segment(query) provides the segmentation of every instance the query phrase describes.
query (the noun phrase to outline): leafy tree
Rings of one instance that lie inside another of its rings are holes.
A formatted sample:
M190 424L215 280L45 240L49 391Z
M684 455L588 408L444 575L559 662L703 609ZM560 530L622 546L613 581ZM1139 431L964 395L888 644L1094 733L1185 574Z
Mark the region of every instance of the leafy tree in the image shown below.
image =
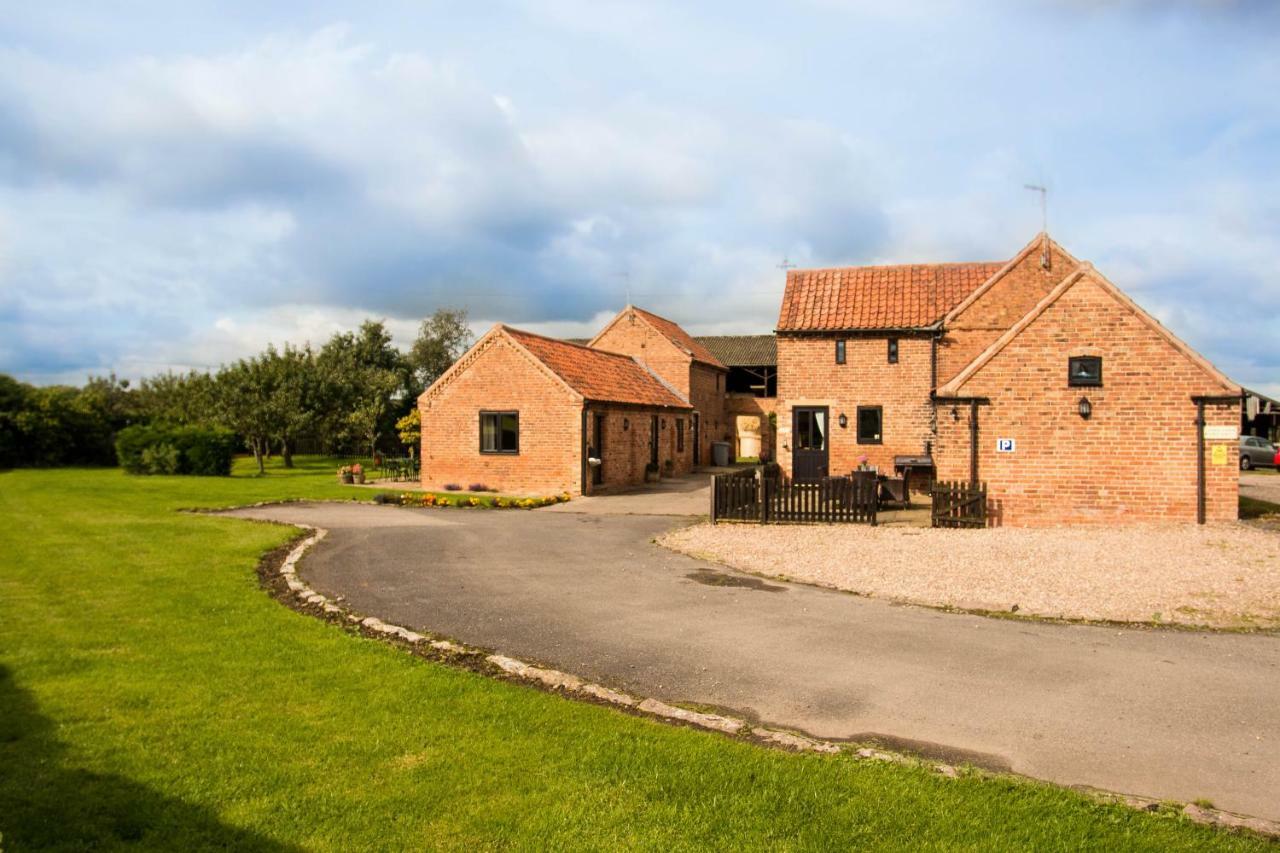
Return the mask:
M318 420L318 430L331 446L365 443L375 452L378 439L393 429L396 418L404 411L406 395L405 387L411 378L411 372L403 356L391 343L391 337L384 324L376 321L365 321L357 332L335 334L321 349L316 358L317 368L326 387L327 411Z
M277 433L277 411L276 386L278 382L278 372L272 362L279 356L271 345L263 354L251 359L244 359L224 368L217 374L214 391L216 421L241 435L252 451L260 474L265 472L264 459L270 439Z
M293 468L293 452L298 438L315 432L322 420L333 394L330 380L318 368L315 355L309 345L299 348L286 344L278 354L272 347L263 355L273 376L271 392L271 405L274 424L272 437L279 441L285 468Z
M462 309L441 308L422 322L417 336L407 356L408 365L412 371L416 392L411 395L414 399L426 388L436 381L472 345L472 335L467 320L467 312Z
M396 422L397 434L401 441L408 449L410 456L414 456L421 443L421 425L420 410L415 406L411 411Z
M385 426L397 402L395 395L401 384L401 379L393 371L376 367L366 367L357 374L354 395L354 404L348 414L348 421L356 437L368 444L370 457L376 455L378 440L385 431Z
M215 381L213 376L206 372L191 371L185 374L168 372L143 379L135 393L138 414L142 419L181 425L211 424L217 420L215 408Z

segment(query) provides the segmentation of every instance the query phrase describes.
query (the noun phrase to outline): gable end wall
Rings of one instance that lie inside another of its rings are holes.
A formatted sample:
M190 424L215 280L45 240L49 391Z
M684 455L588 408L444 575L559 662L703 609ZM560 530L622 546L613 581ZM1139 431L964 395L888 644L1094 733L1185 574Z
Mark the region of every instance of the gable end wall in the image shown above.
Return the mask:
M506 338L497 334L480 350L470 354L470 361L434 394L424 396L419 404L422 421L422 484L436 490L451 482L466 488L477 482L509 495L546 495L567 491L577 496L581 491L581 401L568 389L549 376ZM515 455L483 454L479 452L479 415L482 410L517 410L520 414L520 453Z
M991 405L979 407L979 479L987 482L995 525L1102 524L1145 521L1194 521L1196 516L1196 409L1192 395L1222 395L1222 387L1094 280L1083 277L961 387L962 395L989 397ZM1237 517L1238 465L1236 442L1206 442L1207 519L1228 521ZM965 403L956 407L957 421L945 401L939 404L936 461L940 480L969 480L969 409ZM1067 385L1067 359L1074 355L1100 355L1103 359L1103 386L1095 389ZM1208 425L1239 427L1239 404L1216 404L1205 407ZM1229 444L1224 465L1212 464L1212 445ZM1081 396L1090 399L1094 411L1087 422L1077 412ZM1014 438L1015 453L997 453L997 438Z

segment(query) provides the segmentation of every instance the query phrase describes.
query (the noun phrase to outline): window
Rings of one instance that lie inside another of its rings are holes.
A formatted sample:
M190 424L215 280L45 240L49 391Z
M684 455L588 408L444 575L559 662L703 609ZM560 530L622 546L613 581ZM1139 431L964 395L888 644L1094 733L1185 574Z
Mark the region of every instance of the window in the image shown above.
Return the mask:
M519 450L519 413L514 411L506 412L480 412L480 453L490 453L517 454Z
M894 364L898 363L899 357L899 342L897 338L889 338L887 345L887 363Z
M683 453L685 448L684 427L684 422L683 418L676 418L676 451L679 453Z
M1102 386L1102 358L1097 356L1079 356L1069 358L1069 371L1068 380L1069 386Z
M857 411L857 444L882 444L882 407L876 406L858 406Z
M825 409L796 409L795 414L795 446L797 450L821 451L825 449L826 429L826 421L827 413Z
M846 340L837 340L835 343L835 364L846 364Z

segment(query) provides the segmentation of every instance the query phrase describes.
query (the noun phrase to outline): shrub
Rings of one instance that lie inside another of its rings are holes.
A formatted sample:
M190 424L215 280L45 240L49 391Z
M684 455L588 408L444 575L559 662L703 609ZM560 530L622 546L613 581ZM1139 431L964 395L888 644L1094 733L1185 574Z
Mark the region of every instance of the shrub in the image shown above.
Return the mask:
M236 443L234 433L221 429L192 426L178 427L157 424L133 426L120 431L116 441L116 453L119 463L128 473L137 474L171 473L205 476L225 476L230 474Z
M489 492L494 490L482 483L473 483L468 488L469 491L474 492Z
M448 483L443 487L448 491L460 491L462 487L458 484L454 483Z
M140 462L143 470L146 474L157 475L172 475L178 473L180 456L178 451L172 444L158 444L146 447L142 450Z

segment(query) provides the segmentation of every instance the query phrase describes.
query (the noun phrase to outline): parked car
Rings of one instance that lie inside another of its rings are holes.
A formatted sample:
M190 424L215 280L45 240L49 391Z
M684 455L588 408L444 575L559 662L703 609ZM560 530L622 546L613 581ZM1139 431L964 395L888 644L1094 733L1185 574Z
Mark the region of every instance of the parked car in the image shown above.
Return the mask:
M1280 467L1280 452L1275 445L1263 438L1254 436L1241 436L1239 446L1241 470L1248 470L1258 467Z

